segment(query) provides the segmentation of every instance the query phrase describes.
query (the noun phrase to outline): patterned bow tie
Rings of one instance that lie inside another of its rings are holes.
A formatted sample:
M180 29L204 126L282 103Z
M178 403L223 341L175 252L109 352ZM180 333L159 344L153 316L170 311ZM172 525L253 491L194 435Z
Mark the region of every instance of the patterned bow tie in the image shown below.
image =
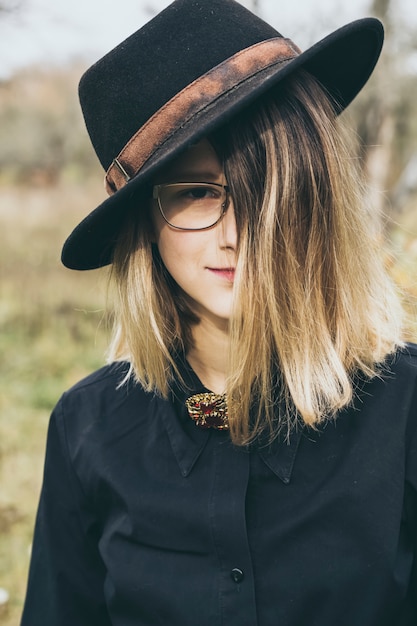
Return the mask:
M185 402L190 416L200 428L213 428L221 430L229 430L226 395L219 395L209 392L204 393L196 394L188 398Z

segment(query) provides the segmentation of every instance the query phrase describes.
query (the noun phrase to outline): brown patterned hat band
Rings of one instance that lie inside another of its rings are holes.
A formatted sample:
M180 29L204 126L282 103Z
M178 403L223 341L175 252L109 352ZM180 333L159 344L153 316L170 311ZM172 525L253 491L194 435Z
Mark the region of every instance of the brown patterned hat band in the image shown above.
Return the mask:
M268 68L292 59L302 52L290 39L279 37L261 42L240 51L199 78L183 89L154 114L136 133L113 161L106 173L105 184L107 192L112 195L134 177L150 158L175 132L179 128L218 99L251 77Z

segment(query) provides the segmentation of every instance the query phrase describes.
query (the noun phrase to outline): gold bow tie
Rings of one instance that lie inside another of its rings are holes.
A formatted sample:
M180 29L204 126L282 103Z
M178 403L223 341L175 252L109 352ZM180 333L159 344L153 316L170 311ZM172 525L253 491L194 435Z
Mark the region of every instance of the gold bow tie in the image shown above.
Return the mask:
M221 430L229 430L226 395L219 395L209 392L204 393L196 394L188 398L185 402L190 416L200 428L213 428Z

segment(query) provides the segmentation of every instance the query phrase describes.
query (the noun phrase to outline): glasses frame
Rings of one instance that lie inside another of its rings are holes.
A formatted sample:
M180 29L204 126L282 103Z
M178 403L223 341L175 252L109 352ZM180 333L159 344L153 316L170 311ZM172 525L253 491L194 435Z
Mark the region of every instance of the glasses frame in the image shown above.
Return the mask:
M230 200L230 190L229 186L218 183L198 181L180 181L173 183L166 183L154 185L152 195L153 199L157 201L159 211L166 223L173 229L181 231L203 231L211 229L219 223L223 218L229 206ZM178 185L187 185L199 187L200 186L212 186L224 189L226 194L225 201L220 205L221 213L218 219L213 223L211 225L199 228L189 228L176 226L169 221L165 215L161 204L160 195L161 188L174 187Z

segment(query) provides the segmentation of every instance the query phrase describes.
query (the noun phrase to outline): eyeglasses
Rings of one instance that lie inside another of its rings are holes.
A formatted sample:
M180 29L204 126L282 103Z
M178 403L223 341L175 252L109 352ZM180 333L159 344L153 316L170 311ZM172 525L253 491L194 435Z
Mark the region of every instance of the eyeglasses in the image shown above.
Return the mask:
M158 205L161 215L168 224L175 229L189 231L205 230L213 227L222 219L228 208L230 191L228 186L216 183L196 182L177 182L179 183L161 184L153 186L153 198L158 201Z

